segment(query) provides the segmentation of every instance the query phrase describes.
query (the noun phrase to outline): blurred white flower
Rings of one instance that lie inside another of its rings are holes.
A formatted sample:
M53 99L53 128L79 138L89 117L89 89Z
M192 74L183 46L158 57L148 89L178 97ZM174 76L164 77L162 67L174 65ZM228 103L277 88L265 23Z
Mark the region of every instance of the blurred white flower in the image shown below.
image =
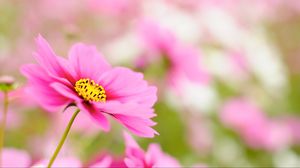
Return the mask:
M282 96L285 92L287 88L288 82L286 69L281 59L280 55L275 46L272 45L271 41L266 38L264 34L267 33L262 30L257 31L253 32L247 36L244 40L244 44L242 45L246 53L245 55L249 63L250 68L256 76L266 90L270 95L277 96Z
M175 33L178 38L184 42L192 43L196 43L199 40L201 31L199 27L197 22L195 22L195 16L190 13L185 12L175 7L170 3L169 3L162 1L152 0L150 1L145 1L144 6L144 16L153 20L157 21L162 26L170 30Z
M300 167L300 162L299 155L298 155L294 152L288 149L280 151L279 151L274 154L273 160L275 167L279 167L277 168L284 167Z

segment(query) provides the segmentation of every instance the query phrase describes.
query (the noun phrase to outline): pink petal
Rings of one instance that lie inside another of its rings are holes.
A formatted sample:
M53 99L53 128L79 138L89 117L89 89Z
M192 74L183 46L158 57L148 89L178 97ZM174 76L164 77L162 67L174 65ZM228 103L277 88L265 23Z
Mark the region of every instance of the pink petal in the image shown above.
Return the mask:
M174 158L163 152L158 144L150 144L146 153L145 159L148 164L153 165L153 167L172 167L176 168L177 167L181 167L178 161Z
M77 103L78 108L85 112L87 112L89 116L91 116L96 122L98 124L102 127L104 131L109 131L110 129L110 125L107 119L100 110L96 108L93 104Z
M47 71L47 73L53 77L57 77L64 78L71 80L73 80L73 77L61 63L66 62L61 60L63 60L63 58L58 58L51 48L47 41L40 35L39 35L36 40L37 48L37 53L34 55L39 64Z
M144 167L143 162L139 160L137 160L130 158L125 158L124 161L125 165L130 168L139 167Z
M108 101L104 103L95 103L95 106L105 112L109 114L115 115L119 114L120 115L124 115L128 116L144 118L144 119L148 119L156 116L153 109L146 106L134 103L128 102L130 103L121 103L117 101Z
M70 62L64 58L62 57L57 57L57 60L62 67L65 71L66 73L67 71L67 75L65 76L68 80L69 81L73 84L77 81L76 76L77 76L74 68Z
M149 120L139 118L135 117L130 117L123 115L114 115L115 118L126 127L133 133L137 135L142 137L146 137L151 138L155 136L155 134L159 135L158 134L155 130L151 128L152 124L149 124Z
M144 151L142 150L136 142L131 135L124 131L123 133L125 141L126 147L126 158L124 160L125 164L129 167L144 167L144 163L143 162L145 155Z
M110 167L110 166L112 162L112 157L108 156L105 157L100 161L88 167L93 168L106 168Z
M74 45L73 45L70 51L69 52L69 60L71 63L74 68L75 66L75 71L77 75L77 79L82 78L83 78L97 79L98 76L104 72L110 69L111 67L101 54L98 53L96 47L94 46L89 46L79 43Z
M106 98L109 100L116 100L124 103L125 102L132 102L145 105L151 107L157 100L157 94L156 96L157 89L156 87L150 86L147 83L143 78L143 74L132 71L130 70L131 69L118 67L119 68L113 68L112 70L108 71L102 75L100 77L96 82L103 86L106 91L108 97Z
M29 97L30 96L38 102L45 108L49 110L57 110L61 106L70 102L71 101L67 98L58 93L55 89L53 89L50 85L54 80L50 77L47 74L39 65L26 65L21 68L21 72L27 77L29 81L29 85L25 90L25 91Z
M56 82L54 84L53 82L50 86L53 88L59 93L69 99L73 99L75 101L80 101L81 99L75 91L64 85L60 83Z
M44 108L48 111L52 112L56 111L55 112L59 111L64 108L64 106L71 103L71 101L60 95L58 96L54 94L50 93L45 93L48 91L44 89L39 89L38 87L30 86L28 86L25 90L26 95L34 100L38 103Z
M147 152L144 152L139 146L130 134L124 132L124 137L126 145L126 156L124 160L125 164L129 167L181 167L177 160L162 151L159 145L155 144L150 144Z
M137 135L144 137L152 137L156 134L158 134L155 130L151 128L152 125L153 127L156 123L151 120L150 118L154 116L152 108L146 107L142 105L133 103L127 103L111 102L107 102L102 104L101 103L96 104L97 108L98 108L102 111L111 115L131 131Z

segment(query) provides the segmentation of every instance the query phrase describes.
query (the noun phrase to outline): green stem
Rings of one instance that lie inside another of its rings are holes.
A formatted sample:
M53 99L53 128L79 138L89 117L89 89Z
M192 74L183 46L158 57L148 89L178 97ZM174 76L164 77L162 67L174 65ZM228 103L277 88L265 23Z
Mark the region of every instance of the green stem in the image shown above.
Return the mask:
M66 128L62 137L59 143L48 164L47 168L51 168L51 167L55 160L63 145L69 132L72 125L77 115L80 111L78 108L74 113Z
M0 131L0 168L2 165L2 152L4 141L4 137L6 125L7 114L9 101L8 98L8 92L6 91L4 91L3 106L3 114L1 122Z

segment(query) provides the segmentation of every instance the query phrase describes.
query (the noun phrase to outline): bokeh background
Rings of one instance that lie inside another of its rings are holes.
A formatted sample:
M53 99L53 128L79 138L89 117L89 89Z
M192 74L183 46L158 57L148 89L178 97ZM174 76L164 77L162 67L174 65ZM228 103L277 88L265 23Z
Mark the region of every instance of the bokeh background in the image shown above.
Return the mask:
M179 160L182 165L189 166L198 165L239 167L243 166L260 167L264 166L283 167L300 166L300 7L299 0L120 0L0 0L0 75L9 75L15 77L17 89L10 94L10 102L7 133L5 139L5 146L26 150L36 160L51 155L74 109L70 109L65 112L49 113L38 106L23 90L26 80L20 73L19 69L22 64L34 62L32 54L35 50L35 38L39 34L44 36L59 55L66 56L71 45L78 42L96 45L99 51L115 66L125 66L144 73L147 80L158 87L159 100L155 106L157 116L154 120L158 123L154 128L161 134L153 139L136 138L144 149L152 142L159 143L164 151ZM85 164L105 153L110 153L117 157L124 155L124 141L122 137L122 129L118 124L114 124L111 132L104 133L84 115L80 114L60 155L79 157Z

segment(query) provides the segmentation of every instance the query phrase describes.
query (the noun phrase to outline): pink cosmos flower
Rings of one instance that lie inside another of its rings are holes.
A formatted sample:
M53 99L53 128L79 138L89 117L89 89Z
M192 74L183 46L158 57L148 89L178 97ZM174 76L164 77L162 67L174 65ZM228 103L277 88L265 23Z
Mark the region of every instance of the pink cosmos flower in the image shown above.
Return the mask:
M143 74L134 72L127 68L119 67L114 68L106 61L102 55L97 52L96 47L79 43L74 45L69 52L68 59L57 56L43 37L39 36L36 40L37 46L37 52L35 55L38 64L32 64L23 66L21 70L24 75L28 78L29 83L27 88L27 92L46 109L50 111L54 111L65 108L69 105L75 104L80 110L90 116L106 131L111 128L106 116L111 116L131 131L137 135L145 137L153 137L157 132L150 127L156 124L150 119L156 115L152 107L157 99L156 93L157 89L153 86L149 86L143 78Z
M157 24L149 21L145 21L140 24L139 29L142 41L144 42L146 48L153 52L152 56L153 55L157 55L162 56L166 59L168 67L168 80L172 86L176 86L177 81L181 78L184 77L188 78L191 81L200 83L204 84L210 82L210 76L208 73L201 65L200 55L196 49L190 46L184 44L179 41L171 31L164 29Z
M126 156L124 160L125 164L129 167L142 167L146 168L159 167L181 167L177 160L167 154L163 153L163 152L158 144L150 144L147 151L143 151L136 142L129 134L125 132L124 136L126 143Z

